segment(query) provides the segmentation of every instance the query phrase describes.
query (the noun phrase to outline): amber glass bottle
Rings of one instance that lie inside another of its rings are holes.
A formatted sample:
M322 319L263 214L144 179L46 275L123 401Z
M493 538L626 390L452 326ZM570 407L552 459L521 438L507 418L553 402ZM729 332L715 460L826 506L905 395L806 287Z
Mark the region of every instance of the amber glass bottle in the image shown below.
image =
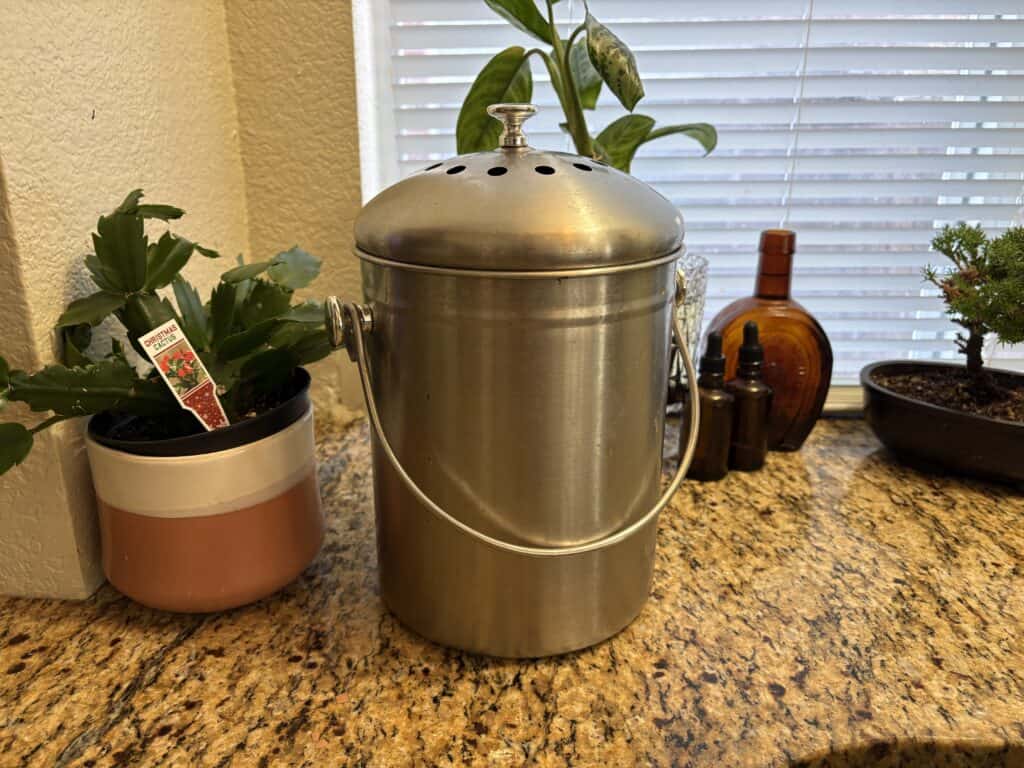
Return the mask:
M694 455L687 477L703 481L721 480L727 473L732 432L734 398L725 388L725 359L722 353L722 340L719 334L711 333L707 339L705 352L700 362L700 375L698 380L700 407L699 433ZM681 451L689 434L689 407L683 407L683 426L681 432Z
M735 301L720 311L710 324L709 330L720 332L729 366L728 376L734 375L744 324L751 320L757 322L765 357L763 379L772 388L774 395L769 419L768 444L771 450L793 451L800 448L821 413L831 378L833 359L829 340L820 325L790 294L793 255L795 248L795 233L788 230L767 230L761 233L759 264L754 296Z
M742 471L755 471L763 466L768 448L768 431L769 415L772 404L772 390L762 379L764 355L762 346L759 342L757 323L748 320L743 326L743 342L738 352L737 376L726 383L726 390L733 396L735 403L729 461L730 468Z

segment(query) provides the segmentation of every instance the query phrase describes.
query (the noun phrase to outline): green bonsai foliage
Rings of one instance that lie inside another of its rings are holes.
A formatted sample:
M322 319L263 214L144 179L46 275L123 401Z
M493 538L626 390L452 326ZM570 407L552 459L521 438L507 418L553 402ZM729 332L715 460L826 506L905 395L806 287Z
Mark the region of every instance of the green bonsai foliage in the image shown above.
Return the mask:
M961 223L955 226L947 226L932 240L932 247L947 257L953 264L952 268L940 270L930 265L924 269L924 279L940 288L952 319L967 331L957 335L957 348L966 356L968 370L977 377L983 374L982 350L985 334L995 333L1002 344L1024 343L1024 227L1012 228L991 241L980 227Z
M538 57L546 67L566 120L561 126L572 138L578 154L603 161L628 173L634 156L641 144L672 134L683 134L697 140L708 154L717 144L717 134L713 126L706 123L658 126L650 116L632 113L615 120L595 137L589 131L583 111L595 109L602 84L606 84L626 110L631 112L645 94L634 57L628 46L587 11L585 20L565 39L561 38L553 17L553 7L557 0L546 0L546 19L532 0L485 0L487 5L521 31L550 46L550 50L512 46L500 52L488 62L478 75L465 98L457 122L457 150L460 154L494 149L498 144L502 126L485 112L490 104L505 102L527 102L531 100L533 87L529 58Z
M31 450L34 434L65 419L109 410L175 421L186 415L151 365L141 375L115 339L107 350L95 350L91 330L110 315L120 321L130 342L148 364L137 339L167 320L176 319L212 376L230 421L242 420L258 403L280 389L291 377L296 367L325 357L331 350L323 322L323 308L316 302L293 303L294 291L309 284L319 274L320 260L296 247L260 263L242 263L224 273L207 302L201 300L197 291L180 273L194 254L216 259L219 254L168 230L151 243L144 230L145 219L173 221L185 213L174 206L140 204L142 190L134 190L112 213L100 217L92 240L95 251L84 258L97 292L70 303L56 324L62 341L63 361L33 373L11 369L0 356L0 409L10 402L24 402L32 411L52 414L30 429L16 423L0 423L0 475L23 460ZM175 302L157 293L169 288Z

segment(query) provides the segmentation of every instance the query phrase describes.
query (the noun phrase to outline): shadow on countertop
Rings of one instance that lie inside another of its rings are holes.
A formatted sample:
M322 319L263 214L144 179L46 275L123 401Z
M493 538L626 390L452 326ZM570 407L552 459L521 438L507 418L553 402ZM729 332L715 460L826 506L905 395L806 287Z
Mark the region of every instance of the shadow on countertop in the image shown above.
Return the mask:
M984 744L966 741L880 741L825 753L791 762L789 768L1024 768L1024 747L1019 746Z

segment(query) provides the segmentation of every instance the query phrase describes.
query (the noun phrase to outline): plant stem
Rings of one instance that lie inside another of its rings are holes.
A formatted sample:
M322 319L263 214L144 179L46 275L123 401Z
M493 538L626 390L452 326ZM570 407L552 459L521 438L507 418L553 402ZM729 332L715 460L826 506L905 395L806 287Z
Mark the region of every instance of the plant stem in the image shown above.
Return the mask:
M559 92L559 99L565 115L569 132L577 151L582 156L593 157L593 147L582 109L577 87L572 77L568 56L572 41L581 29L575 30L569 40L569 47L564 46L554 20L553 3L547 2L548 20L553 42L554 61L546 61L551 72L553 66L558 72L558 80L563 92ZM553 85L556 78L553 70L551 73Z
M55 424L65 420L70 417L59 415L55 415L36 425L29 430L31 433L35 434Z
M572 112L576 120L576 130L573 134L573 139L578 153L587 157L594 157L593 145L586 122L579 93L578 87L573 78L570 58L573 45L578 34L586 28L582 23L573 31L568 39L562 58L567 90L570 96Z
M561 73L554 60L551 55L534 48L532 52L536 51L543 61L548 70L552 85L558 97L561 108L568 121L569 110L566 99Z

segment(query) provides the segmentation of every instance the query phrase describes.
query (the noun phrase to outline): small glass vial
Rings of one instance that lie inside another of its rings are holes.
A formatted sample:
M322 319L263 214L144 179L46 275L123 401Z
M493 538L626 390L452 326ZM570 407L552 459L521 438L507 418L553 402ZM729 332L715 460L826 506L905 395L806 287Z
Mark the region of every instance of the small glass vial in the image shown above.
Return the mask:
M773 390L762 380L763 348L759 342L757 322L747 321L743 328L743 342L738 354L737 376L726 384L726 389L735 399L732 438L729 463L731 468L743 471L752 471L760 469L764 463L768 447L768 419Z
M727 474L732 433L734 398L725 388L725 377L726 361L722 351L722 338L720 333L710 333L707 339L705 351L700 361L700 375L698 379L700 410L699 434L693 459L688 471L688 478L704 481L720 480ZM689 409L684 407L681 440L685 441L689 433Z

